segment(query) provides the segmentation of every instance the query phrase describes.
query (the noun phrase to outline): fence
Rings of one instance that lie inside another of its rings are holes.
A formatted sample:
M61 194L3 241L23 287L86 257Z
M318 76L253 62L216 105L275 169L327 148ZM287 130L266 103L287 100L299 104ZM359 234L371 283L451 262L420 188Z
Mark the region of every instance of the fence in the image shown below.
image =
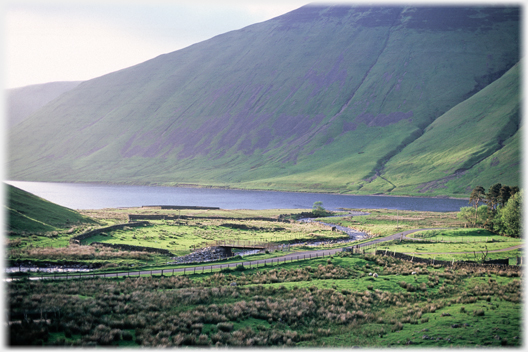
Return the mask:
M324 251L320 253L297 255L292 255L287 257L267 259L263 260L233 263L204 265L190 268L151 270L145 270L123 271L112 273L69 273L58 275L42 275L35 279L47 280L70 279L120 278L132 277L149 276L153 277L155 273L162 277L166 274L175 275L179 272L184 275L209 272L216 270L221 270L240 267L256 268L291 263L295 261L302 261L331 256L333 253L329 250L325 255Z

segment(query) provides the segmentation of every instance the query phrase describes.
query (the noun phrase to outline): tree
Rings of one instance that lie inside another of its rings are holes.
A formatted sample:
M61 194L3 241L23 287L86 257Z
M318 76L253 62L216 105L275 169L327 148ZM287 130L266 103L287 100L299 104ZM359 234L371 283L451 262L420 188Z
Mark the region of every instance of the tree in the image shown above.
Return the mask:
M511 188L508 186L505 185L501 187L499 194L498 206L500 207L504 207L512 195L511 192Z
M508 236L516 237L520 237L522 233L522 205L523 191L521 190L511 197L508 201L504 207L499 209L496 217L494 220L494 227L495 231Z
M484 188L481 186L476 186L470 195L469 203L472 204L475 209L475 214L474 212L475 218L475 226L477 222L477 212L478 204L483 201L486 197L486 193Z
M475 209L472 207L464 207L460 208L460 212L457 214L457 218L475 226L482 224L486 221L488 213L487 205L482 205L477 208L477 214L475 214Z
M485 202L486 202L488 206L488 210L492 212L495 210L499 202L500 195L500 191L502 187L501 183L496 183L490 187L487 193L486 192L486 197Z
M327 213L324 207L323 206L323 202L321 201L317 201L313 203L312 213L313 213L318 216L323 216Z

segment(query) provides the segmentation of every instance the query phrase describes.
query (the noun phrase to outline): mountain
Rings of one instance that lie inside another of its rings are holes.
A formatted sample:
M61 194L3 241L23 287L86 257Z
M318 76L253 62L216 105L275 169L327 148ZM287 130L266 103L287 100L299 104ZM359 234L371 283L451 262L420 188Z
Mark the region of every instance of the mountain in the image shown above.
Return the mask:
M7 104L7 122L8 128L11 128L19 123L28 117L33 113L63 93L77 86L81 81L69 81L67 82L54 82L27 86L18 88L8 89L6 102Z
M7 230L14 233L29 232L38 233L54 231L62 229L67 229L75 224L84 223L95 223L94 221L74 211L43 199L32 194L10 185L4 184L6 192L7 201L5 205Z
M376 193L419 195L466 195L477 179L485 187L497 182L518 184L519 167L501 168L510 161L501 158L518 158L518 69L513 69L520 59L520 8L515 6L464 7L460 6L417 7L407 6L306 6L276 18L217 36L211 39L148 61L80 84L46 105L12 130L9 136L8 170L10 179L33 181L62 181L181 185L190 184L241 188L369 194ZM493 109L482 108L478 116L467 115L483 100ZM484 136L471 133L471 129L460 128L466 120L478 127ZM504 97L500 97L501 84L513 84ZM440 146L435 142L448 136L450 142ZM497 97L494 104L485 97ZM486 168L499 162L500 168ZM500 131L493 128L499 120Z

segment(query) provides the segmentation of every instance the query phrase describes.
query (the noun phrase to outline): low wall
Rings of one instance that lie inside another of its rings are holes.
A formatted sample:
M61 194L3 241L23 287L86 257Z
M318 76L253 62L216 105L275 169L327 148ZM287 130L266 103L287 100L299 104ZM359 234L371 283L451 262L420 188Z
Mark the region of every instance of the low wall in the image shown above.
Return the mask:
M177 220L181 219L186 220L230 220L234 221L239 220L249 220L264 221L279 222L290 221L288 220L282 220L275 218L261 218L263 217L246 218L219 217L212 216L204 217L181 215L150 214L148 215L138 214L128 214L129 221L142 220Z
M175 257L176 256L169 251L165 249L156 248L150 247L136 246L124 244L115 244L99 242L93 242L89 245L99 245L112 248L124 250L129 251L140 251L154 253L160 253L171 257Z
M402 253L392 251L382 250L376 250L374 255L385 255L393 257L398 259L415 262L416 263L423 263L431 265L436 264L445 266L462 267L468 267L472 268L481 267L485 267L491 269L503 269L507 268L509 270L521 270L521 267L508 265L510 259L503 259L493 260L487 261L483 263L466 261L445 261L423 258L413 256Z
M214 207L194 206L184 206L164 205L153 205L149 206L142 206L142 208L147 208L164 209L168 209L179 210L183 209L200 210L217 210L221 209L218 207Z
M70 239L70 243L80 244L81 241L85 239L89 238L107 231L119 230L124 228L125 227L136 227L149 225L149 221L141 221L143 222L138 222L130 223L115 225L107 227L94 230L75 236Z

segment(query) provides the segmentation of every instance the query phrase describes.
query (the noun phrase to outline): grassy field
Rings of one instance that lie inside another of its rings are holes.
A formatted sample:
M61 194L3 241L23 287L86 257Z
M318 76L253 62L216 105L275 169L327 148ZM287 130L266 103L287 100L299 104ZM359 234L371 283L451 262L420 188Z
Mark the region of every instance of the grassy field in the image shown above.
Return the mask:
M249 241L284 243L296 241L342 239L349 238L345 233L331 231L331 228L309 223L304 224L298 223L272 223L265 221L246 220L235 222L227 220L209 220L204 218L203 220L151 221L151 226L118 230L95 236L83 241L83 245L93 242L102 242L118 244L126 244L166 249L179 256L188 254L195 249L205 247L212 242L218 240ZM238 229L231 226L243 226L246 228Z
M82 263L102 265L106 267L119 267L133 265L159 265L167 262L169 258L155 253L133 252L88 245L94 242L130 245L166 249L177 256L185 255L216 240L232 240L273 242L278 244L305 241L340 239L349 238L345 233L331 231L330 227L312 223L300 223L292 221L281 222L275 221L251 220L255 218L277 218L284 213L288 216L308 211L308 209L280 209L259 211L251 210L160 210L148 208L130 208L126 209L110 209L81 211L82 215L98 221L99 227L128 222L127 214L137 214L154 215L159 214L192 216L196 219L164 220L150 221L151 225L143 227L127 227L122 230L109 231L89 238L83 241L81 246L70 244L69 240L80 232L78 231L50 235L39 233L21 236L16 234L9 237L10 247L7 258L12 261L31 260L56 262L65 261L77 261ZM294 250L313 250L317 248L303 247ZM231 219L215 219L214 217L233 218ZM270 254L263 256L272 257L277 255Z
M477 271L458 270L399 261L393 258L343 254L329 258L321 258L257 269L233 268L211 273L137 278L68 280L38 282L26 281L8 283L8 302L13 322L9 328L9 344L56 346L229 346L380 347L413 345L417 347L481 347L522 346L521 309L521 282L516 271L490 269ZM24 313L41 311L48 324L40 320L40 312L29 316L29 320L17 324Z

